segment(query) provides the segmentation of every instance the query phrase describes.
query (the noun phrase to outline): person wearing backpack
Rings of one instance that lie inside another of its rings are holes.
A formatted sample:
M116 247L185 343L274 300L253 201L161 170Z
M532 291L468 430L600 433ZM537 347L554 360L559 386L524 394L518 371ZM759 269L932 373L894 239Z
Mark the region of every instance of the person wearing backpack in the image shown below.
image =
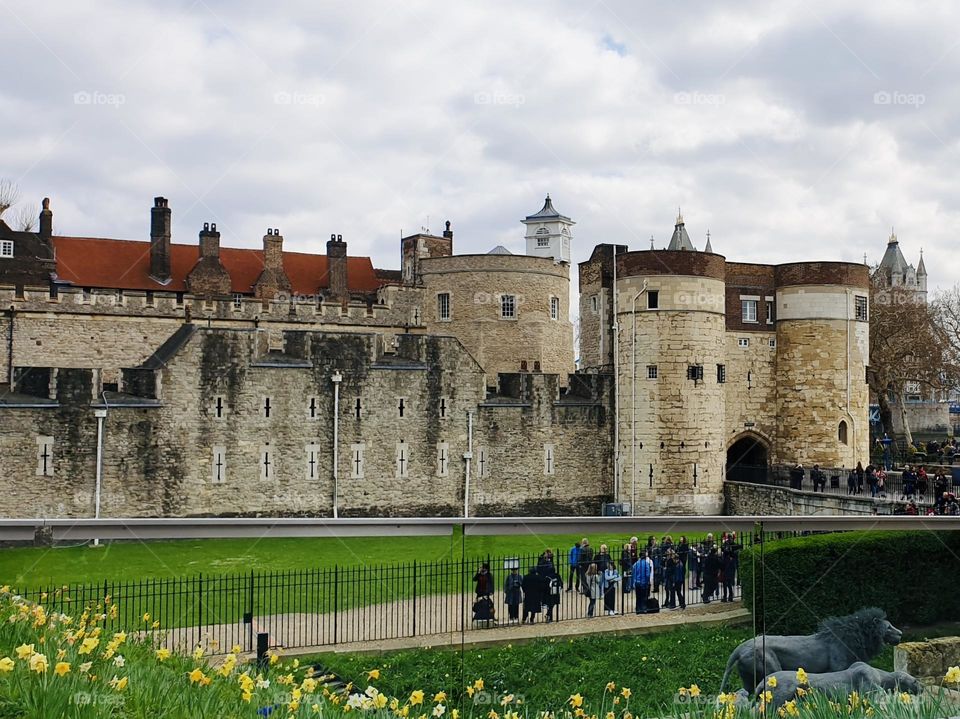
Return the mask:
M653 575L653 563L645 551L637 561L632 569L632 573L636 598L636 614L642 614L646 612Z

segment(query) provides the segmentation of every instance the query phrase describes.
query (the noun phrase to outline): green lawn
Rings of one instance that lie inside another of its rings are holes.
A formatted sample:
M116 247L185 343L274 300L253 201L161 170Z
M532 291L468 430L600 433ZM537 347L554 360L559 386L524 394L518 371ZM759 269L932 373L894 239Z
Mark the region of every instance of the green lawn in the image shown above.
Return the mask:
M226 574L332 567L349 567L459 559L462 553L469 559L521 555L536 555L548 547L555 551L568 549L579 536L561 535L477 536L463 542L459 534L452 537L288 538L161 541L145 543L119 542L95 548L86 546L59 548L0 548L0 584L35 587L42 585L169 577L211 573ZM590 537L594 549L607 542L616 561L627 537Z

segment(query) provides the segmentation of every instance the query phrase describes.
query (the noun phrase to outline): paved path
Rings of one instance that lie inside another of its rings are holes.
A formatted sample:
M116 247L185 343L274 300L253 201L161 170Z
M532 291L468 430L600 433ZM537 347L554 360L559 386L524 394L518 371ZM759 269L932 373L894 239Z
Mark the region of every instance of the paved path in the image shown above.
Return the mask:
M408 648L471 645L526 640L547 636L567 636L614 632L642 632L691 623L741 622L750 615L738 601L730 604L715 602L708 605L695 604L684 610L664 610L656 614L637 615L632 612L632 601L628 601L624 615L585 617L585 604L578 595L572 594L562 601L559 610L560 621L545 623L542 613L534 625L511 624L485 628L472 623L470 609L474 596L437 595L373 605L332 613L292 613L254 618L252 626L239 622L175 629L158 633L162 644L173 650L189 652L198 644L210 653L225 652L238 643L246 653L255 651L257 633L269 634L269 647L285 647L285 654L297 653L379 651Z

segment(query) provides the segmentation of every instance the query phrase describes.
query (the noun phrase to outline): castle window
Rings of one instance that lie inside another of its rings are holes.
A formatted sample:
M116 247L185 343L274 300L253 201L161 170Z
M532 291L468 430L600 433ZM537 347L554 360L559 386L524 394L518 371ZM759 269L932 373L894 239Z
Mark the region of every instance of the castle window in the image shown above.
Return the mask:
M213 452L211 474L211 482L218 484L223 483L225 479L226 464L225 459L226 451L224 446L213 446Z
M687 379L695 381L695 382L703 380L703 365L688 365L687 375Z
M560 301L558 297L550 297L550 312L551 320L558 320L560 313Z
M647 365L647 379L657 379L658 375L658 369L657 365Z
M263 402L262 409L263 417L269 419L273 408L270 397L264 397Z
M659 291L655 290L647 291L647 309L659 309Z
M772 297L768 297L765 299L766 313L766 324L773 324L774 320L774 311L775 305Z
M741 299L742 317L742 321L746 323L757 323L757 307L758 301L755 299Z
M267 444L261 447L260 456L260 460L259 464L260 468L260 479L264 481L274 479L275 471L274 461L271 450L270 445Z
M716 369L716 373L717 383L725 383L726 379L726 369L724 364L717 364Z
M185 294L184 292L177 292L175 296L176 305L179 307L183 306L184 302Z
M855 298L855 319L858 321L868 321L868 302L866 296L856 295Z
M222 396L217 396L214 400L212 408L215 419L222 419L225 417L227 410L227 405Z
M742 348L746 348L749 347L750 342L749 338L738 338L738 346Z
M408 408L405 398L399 398L397 407L398 411L398 416L403 419L405 412Z
M484 447L479 447L476 452L476 477L483 478L489 476L489 457L487 449Z
M838 427L838 438L841 443L845 445L848 444L848 429L847 424L845 420L841 420Z
M355 403L355 419L361 419L362 407L361 398L357 396Z
M25 290L24 285L20 284L15 284L15 298L21 300L25 299Z
M154 306L155 300L154 291L146 291L145 296L145 304L150 307Z
M49 300L59 300L59 287L56 283L51 283L49 287Z
M307 405L307 415L309 419L317 419L319 412L319 405L318 398L314 396L309 398Z
M14 257L14 242L9 240L0 241L0 257L5 258L10 258Z
M449 473L449 447L447 443L443 442L437 444L437 477L447 477Z
M53 451L54 441L53 437L47 436L37 437L37 464L36 475L50 477L54 476L54 466Z
M591 308L593 313L596 314L599 312L599 304L597 295L593 295L591 298Z
M511 294L504 294L500 296L501 312L501 318L506 319L512 319L516 318L516 297Z
M319 477L320 446L314 443L310 443L305 446L306 459L305 472L305 478L308 480L313 480Z
M444 419L448 418L449 402L445 397L441 397L438 406L438 410L439 418Z
M555 449L553 444L544 444L544 475L551 476L555 474L555 456L554 451Z
M437 293L437 315L439 321L449 321L451 318L451 314L450 293Z
M537 237L537 247L549 247L550 243L550 239L543 237Z
M410 448L401 440L396 446L396 453L395 457L396 465L396 478L405 478L409 476L410 452Z
M351 444L351 462L350 475L351 479L364 479L364 443Z
M769 347L771 348L775 348L776 346L776 339L774 338L770 338L769 341Z
M124 293L122 289L115 289L115 303L119 305L123 305L125 300Z
M242 310L243 302L243 295L239 293L235 293L233 296L233 310L238 311Z

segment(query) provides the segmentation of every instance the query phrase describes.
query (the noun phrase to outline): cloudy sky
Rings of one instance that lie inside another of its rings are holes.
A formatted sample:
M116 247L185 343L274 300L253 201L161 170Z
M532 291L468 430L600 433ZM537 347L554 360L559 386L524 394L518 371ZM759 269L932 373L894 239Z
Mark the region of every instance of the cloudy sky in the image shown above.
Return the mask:
M351 254L371 255L378 267L399 267L399 235L453 221L458 252L482 252L498 244L523 251L521 217L538 210L547 191L560 211L577 220L574 261L584 260L596 242L626 243L637 250L666 244L679 205L698 248L709 228L714 250L734 260L771 262L818 259L878 262L893 225L910 263L924 250L932 288L960 281L958 137L960 98L960 7L950 2L841 2L830 0L737 3L589 0L574 2L219 2L47 2L0 0L0 41L6 60L0 86L0 175L18 182L28 203L50 195L59 234L147 239L151 198L163 194L172 202L175 242L194 242L202 222L217 221L225 245L258 247L266 227L280 227L289 249L321 251L330 232L344 235Z

